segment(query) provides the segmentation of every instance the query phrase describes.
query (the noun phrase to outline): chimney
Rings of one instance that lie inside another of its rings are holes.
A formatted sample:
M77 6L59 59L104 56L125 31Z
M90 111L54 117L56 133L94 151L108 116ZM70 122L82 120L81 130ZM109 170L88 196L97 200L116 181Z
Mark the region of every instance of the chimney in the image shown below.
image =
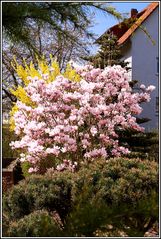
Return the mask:
M138 13L137 9L131 9L131 18L136 18Z

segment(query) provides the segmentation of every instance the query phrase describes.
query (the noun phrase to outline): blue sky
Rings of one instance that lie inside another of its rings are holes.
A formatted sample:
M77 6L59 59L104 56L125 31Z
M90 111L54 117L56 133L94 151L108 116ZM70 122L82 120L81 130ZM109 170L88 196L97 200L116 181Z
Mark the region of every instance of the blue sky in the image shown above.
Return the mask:
M110 15L108 16L100 12L97 12L96 17L95 15L96 23L93 29L93 30L96 34L100 35L110 27L118 23L118 20L111 16ZM138 2L110 2L110 5L114 7L115 7L116 11L120 12L122 14L124 13L129 14L131 10L131 8L136 8L139 12L145 8L149 3L150 2L145 2L142 1Z
M107 15L97 11L95 17L95 24L94 22L92 29L91 27L92 32L94 32L98 37L104 33L107 29L114 25L118 23L118 20L115 18L109 15ZM136 2L132 1L124 2L117 2L113 1L115 2L110 2L110 5L114 7L116 10L122 14L127 14L127 17L129 17L128 13L129 15L132 7L138 10L138 13L150 4L150 2L142 2L144 1ZM96 50L96 47L93 48L92 52Z

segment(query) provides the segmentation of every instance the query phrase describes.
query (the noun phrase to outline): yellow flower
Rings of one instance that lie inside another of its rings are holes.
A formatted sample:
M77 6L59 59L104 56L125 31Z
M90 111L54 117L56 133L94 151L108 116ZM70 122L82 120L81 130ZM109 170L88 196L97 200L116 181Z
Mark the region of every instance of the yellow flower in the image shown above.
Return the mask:
M32 105L32 102L30 98L27 94L25 90L22 86L18 86L18 88L16 90L10 89L10 92L15 96L16 96L17 99L23 103L25 103L27 105Z
M37 67L35 67L32 61L31 61L29 65L27 64L25 59L23 59L23 66L19 64L18 63L15 57L14 58L12 62L12 65L18 76L23 82L26 87L30 82L30 78L37 77L40 79L45 76L46 83L49 83L55 80L57 76L61 74L60 69L58 62L54 58L53 60L52 55L50 55L50 58L51 62L49 65L48 63L44 56L40 59L39 60L37 56L36 58ZM32 101L28 95L23 87L19 85L16 90L12 89L10 89L10 91L13 95L17 97L18 100L25 104L34 108L36 105ZM70 80L78 82L80 81L80 77L76 72L71 66L72 65L68 64L65 71L62 75ZM12 109L10 113L10 130L14 130L15 126L14 119L14 115L17 110L18 112L18 106L17 108L16 103L12 108Z
M80 79L80 75L77 74L76 70L73 69L70 64L67 64L66 70L65 71L63 75L65 77L73 81L78 82L79 82L81 78Z
M22 79L22 81L23 81L26 86L29 82L27 78L28 77L28 73L26 69L21 65L18 64L15 58L14 57L14 61L11 62L12 67L13 67L17 74L20 79Z
M10 118L9 122L10 126L10 130L13 131L15 127L14 114L18 111L18 107L14 102L14 106L13 106L11 111L10 112Z

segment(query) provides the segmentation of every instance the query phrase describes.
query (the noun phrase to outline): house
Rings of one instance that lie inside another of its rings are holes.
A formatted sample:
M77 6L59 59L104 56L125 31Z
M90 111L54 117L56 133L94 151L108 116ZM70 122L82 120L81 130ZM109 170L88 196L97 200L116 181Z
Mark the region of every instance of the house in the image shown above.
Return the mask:
M146 118L150 118L151 120L141 125L148 131L154 129L158 129L159 125L159 62L159 2L152 2L144 9L140 12L137 11L137 9L131 9L131 16L126 20L133 23L131 24L127 25L124 21L114 26L113 26L104 33L99 39L106 33L112 33L116 35L118 40L117 42L120 47L122 58L125 62L128 62L128 66L132 68L129 73L129 78L132 80L137 80L138 82L135 87L137 88L139 84L143 84L146 86L153 85L157 88L151 93L151 101L148 103L142 103L143 111L139 117Z

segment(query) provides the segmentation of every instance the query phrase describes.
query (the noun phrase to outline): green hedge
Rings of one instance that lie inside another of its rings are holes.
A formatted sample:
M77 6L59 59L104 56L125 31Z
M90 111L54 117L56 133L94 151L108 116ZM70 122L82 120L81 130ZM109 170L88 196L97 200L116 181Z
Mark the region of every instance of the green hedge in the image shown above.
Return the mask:
M120 158L118 159L112 159L108 161L98 161L84 168L77 173L76 178L76 197L86 185L90 185L90 190L91 188L93 194L97 194L99 198L103 198L106 202L111 204L113 203L117 204L124 203L134 203L142 198L147 197L149 193L153 190L157 191L158 189L159 178L158 177L158 164L153 161L145 161L137 159Z
M37 216L36 211L40 210L44 210L48 212L50 217L55 212L58 214L63 227L57 231L55 227L51 233L54 238L55 235L62 236L96 236L99 230L99 236L107 235L120 236L119 232L122 230L130 236L144 236L145 231L150 227L150 225L158 219L158 165L156 162L144 161L136 159L117 158L119 159L112 159L108 161L100 160L83 167L76 173L67 172L58 172L53 175L49 174L41 176L32 176L22 181L3 197L3 211L6 218L11 224L7 227L5 222L5 234L9 233L9 236L18 235L22 236L18 225L22 223L26 230L32 226L27 223L33 213L35 213L34 222L36 226ZM29 232L34 236L40 236L41 228L38 228L37 235L35 230ZM113 229L109 229L107 225L112 225ZM45 228L47 223L42 220Z
M15 222L13 222L11 223L10 228L8 232L8 235L14 237L47 237L58 236L60 233L60 228L58 224L54 221L52 217L48 212L44 210L39 210L41 211L34 211L34 212Z
M49 211L57 211L63 220L69 211L71 204L71 191L72 187L71 182L61 175L57 177L37 176L32 176L22 181L17 185L13 189L13 190L4 195L3 202L3 208L6 214L12 220L20 219L24 216L29 214L35 210L45 209Z

